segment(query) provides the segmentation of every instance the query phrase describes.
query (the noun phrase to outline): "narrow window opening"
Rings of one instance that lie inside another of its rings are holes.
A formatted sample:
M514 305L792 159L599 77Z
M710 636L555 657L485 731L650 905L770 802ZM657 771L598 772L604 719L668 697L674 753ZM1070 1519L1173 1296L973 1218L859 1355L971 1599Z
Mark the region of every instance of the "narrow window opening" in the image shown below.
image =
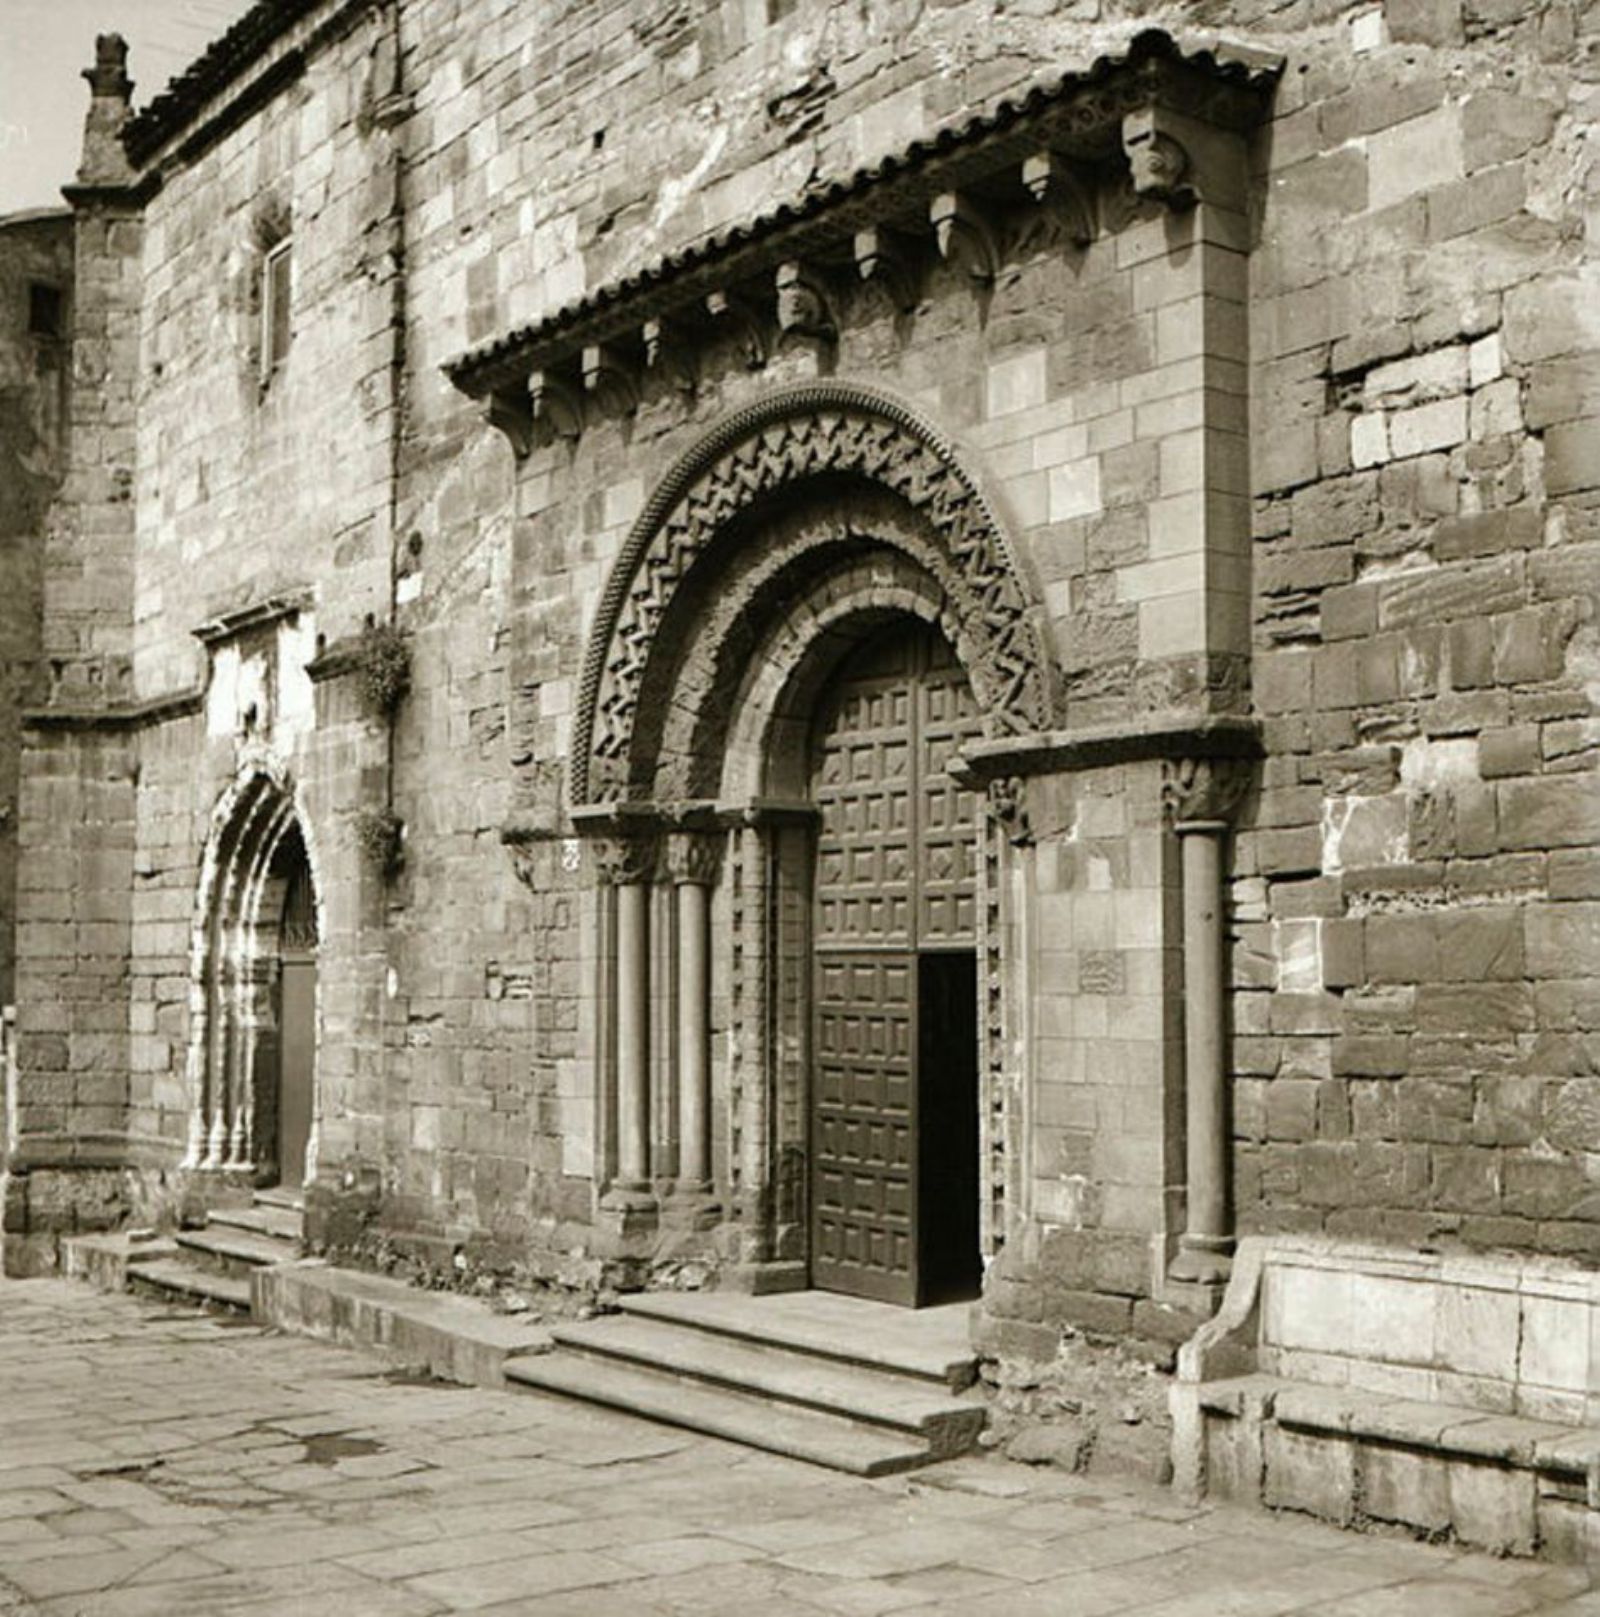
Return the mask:
M63 334L64 299L60 287L36 282L29 285L29 331L31 335L48 338L60 338Z
M261 328L261 385L265 387L286 357L291 338L291 299L292 265L291 240L285 237L267 249L262 268Z

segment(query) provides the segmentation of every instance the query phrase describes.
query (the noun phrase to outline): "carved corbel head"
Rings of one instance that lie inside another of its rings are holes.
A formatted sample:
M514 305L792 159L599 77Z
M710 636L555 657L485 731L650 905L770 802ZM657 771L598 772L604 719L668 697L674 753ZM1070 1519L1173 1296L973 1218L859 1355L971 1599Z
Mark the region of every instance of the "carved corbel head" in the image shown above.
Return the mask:
M583 426L582 398L570 385L549 371L537 370L529 376L527 388L530 404L533 444L544 447L558 439L576 440L580 436Z
M720 289L708 294L704 306L715 321L734 332L748 369L757 370L764 368L769 361L771 348L768 325L754 305L737 293L726 289Z
M1159 108L1144 108L1124 115L1122 126L1122 144L1129 163L1133 189L1138 196L1162 201L1175 208L1187 208L1199 201L1190 155Z
M854 256L858 275L862 281L881 284L901 313L909 313L918 303L918 280L912 255L906 244L892 232L874 224L855 233L853 244Z
M972 279L982 285L992 284L999 272L1001 255L997 234L986 212L965 193L950 191L936 196L931 203L929 215L941 256L954 267L964 267Z
M1021 177L1024 186L1037 204L1053 215L1062 236L1080 247L1086 247L1096 236L1095 207L1092 191L1082 182L1073 168L1051 150L1043 150L1024 160Z
M646 369L663 374L680 392L693 393L697 386L698 378L694 347L687 334L677 323L659 317L644 321L641 331Z
M485 420L505 437L517 460L525 459L533 447L534 435L532 405L526 381L515 381L494 389L483 400L482 409Z
M821 277L798 261L790 260L779 264L775 273L776 309L780 340L799 339L820 344L831 344L837 341L838 326L829 292Z
M582 374L585 393L605 415L614 418L630 414L637 409L639 396L635 367L608 344L586 346L582 355Z

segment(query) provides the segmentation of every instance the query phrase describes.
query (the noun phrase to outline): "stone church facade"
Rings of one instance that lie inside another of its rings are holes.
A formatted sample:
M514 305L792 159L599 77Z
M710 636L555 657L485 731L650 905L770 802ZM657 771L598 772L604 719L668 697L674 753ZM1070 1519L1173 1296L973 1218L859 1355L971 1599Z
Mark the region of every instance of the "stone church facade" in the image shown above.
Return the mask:
M1404 1254L1459 1249L1505 1269L1600 1257L1600 1112L1594 1081L1600 920L1597 322L1594 11L1563 0L1236 1L1197 9L1095 1L511 5L483 0L266 0L137 114L118 46L103 42L76 184L70 455L43 549L42 691L22 739L16 981L19 1064L4 1216L8 1269L48 1270L66 1233L180 1216L264 1182L305 1183L310 1240L337 1253L571 1280L838 1289L905 1304L975 1298L979 1341L998 1358L1049 1358L1066 1330L1167 1353L1216 1307L1241 1236L1301 1236Z

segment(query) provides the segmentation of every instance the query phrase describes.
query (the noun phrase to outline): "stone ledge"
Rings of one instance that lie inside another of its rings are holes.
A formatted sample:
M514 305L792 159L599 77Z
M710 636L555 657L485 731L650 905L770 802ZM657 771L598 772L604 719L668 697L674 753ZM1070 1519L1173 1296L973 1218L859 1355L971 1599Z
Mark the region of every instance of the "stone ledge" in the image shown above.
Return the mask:
M333 1267L318 1259L261 1268L251 1276L253 1317L282 1329L379 1352L400 1365L423 1366L436 1377L467 1385L503 1387L505 1360L548 1351L553 1344L547 1330L513 1316L497 1315L480 1303L448 1293L427 1292L386 1277Z

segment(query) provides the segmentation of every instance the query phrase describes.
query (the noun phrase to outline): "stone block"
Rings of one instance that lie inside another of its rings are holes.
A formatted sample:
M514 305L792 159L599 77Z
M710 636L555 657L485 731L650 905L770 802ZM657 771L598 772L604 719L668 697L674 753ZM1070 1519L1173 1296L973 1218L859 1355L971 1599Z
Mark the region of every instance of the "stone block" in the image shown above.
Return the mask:
M1428 1532L1443 1532L1451 1524L1450 1473L1442 1456L1389 1446L1362 1445L1360 1455L1361 1513L1376 1520L1397 1523Z
M1600 350L1552 358L1534 367L1527 378L1526 422L1529 427L1538 430L1557 424L1600 415Z
M1553 496L1566 495L1600 487L1600 415L1553 426L1545 433L1545 484L1547 492Z
M1534 978L1565 978L1582 974L1583 964L1600 961L1600 903L1581 901L1531 908L1526 917L1527 973Z
M1400 459L1454 447L1466 438L1468 426L1468 409L1465 397L1459 396L1395 411L1389 415L1389 436L1392 455Z
M1447 105L1382 129L1368 140L1369 208L1375 212L1413 195L1462 177L1464 166L1459 108Z
M1542 849L1588 845L1600 840L1600 785L1593 776L1562 776L1500 782L1496 787L1500 846L1505 849Z
M1461 44L1464 36L1461 0L1384 0L1384 14L1390 37L1395 43L1415 43L1447 47Z
M1487 780L1530 774L1537 771L1541 762L1539 728L1533 724L1482 733L1478 741L1478 763L1480 775Z
M1355 1447L1348 1439L1331 1435L1309 1435L1271 1424L1263 1431L1264 1475L1261 1502L1269 1508L1301 1511L1341 1525L1349 1525L1355 1514Z
M1496 554L1503 551L1535 549L1543 543L1544 514L1536 508L1523 507L1514 509L1489 511L1444 519L1435 528L1432 547L1436 560L1445 561Z
M1335 1038L1331 1056L1333 1073L1345 1076L1368 1077L1398 1077L1408 1071L1408 1040L1401 1034L1362 1034L1346 1033Z

